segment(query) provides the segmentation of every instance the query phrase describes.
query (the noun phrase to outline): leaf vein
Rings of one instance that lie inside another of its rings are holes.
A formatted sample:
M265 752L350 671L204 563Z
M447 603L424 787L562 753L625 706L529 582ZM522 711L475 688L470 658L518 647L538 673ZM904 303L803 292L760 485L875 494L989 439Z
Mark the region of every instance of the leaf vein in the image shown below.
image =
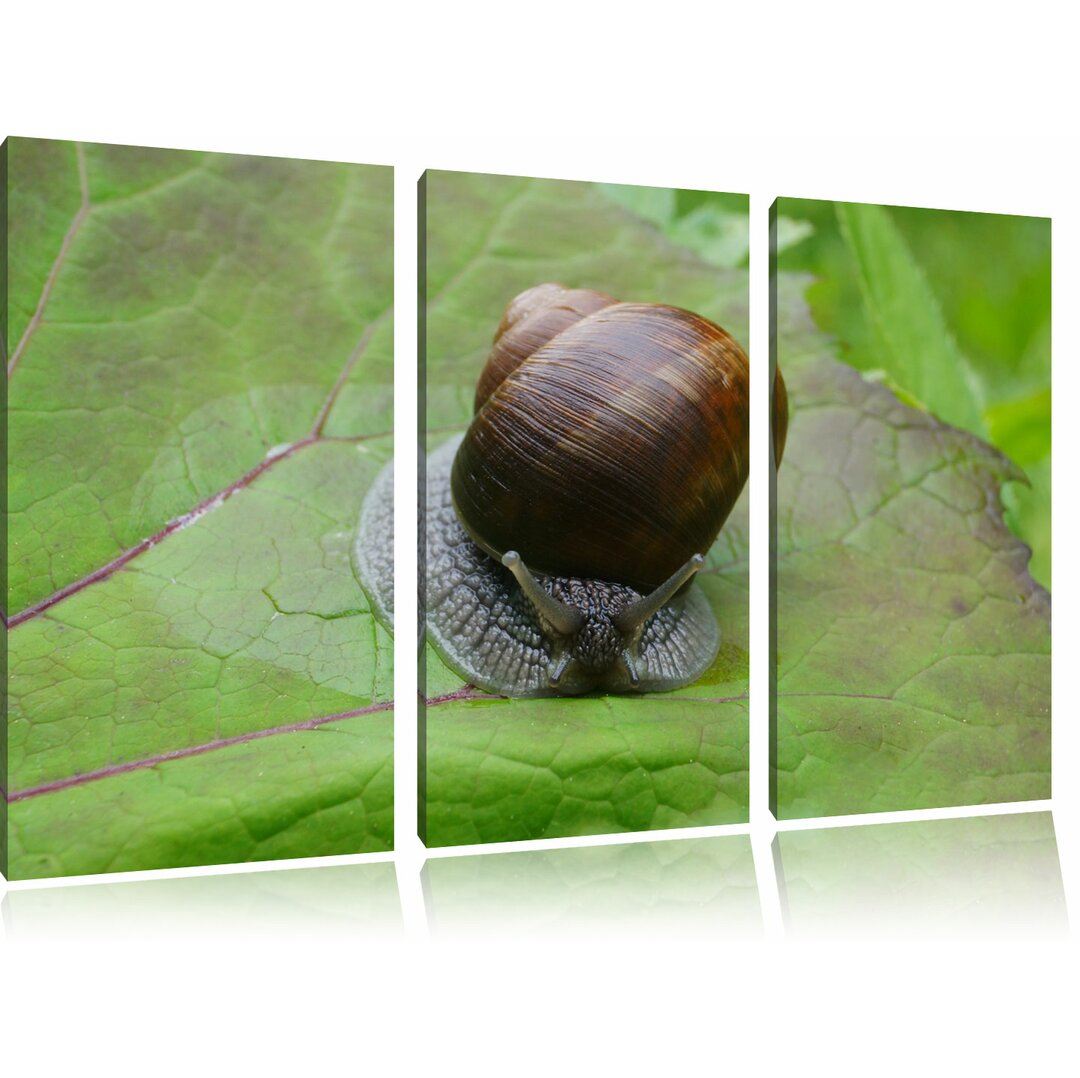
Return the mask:
M202 744L168 751L138 760L113 765L6 794L6 800L11 803L131 772L136 770L151 769L173 760L188 758L235 745L282 734L315 730L329 723L386 711L393 707L393 701L385 701L366 707L250 732L227 738L218 738Z
M82 143L75 143L81 200L80 205L62 241L56 258L47 276L35 310L8 362L7 375L10 380L27 347L42 320L44 311L52 292L61 269L76 237L91 208L84 147Z

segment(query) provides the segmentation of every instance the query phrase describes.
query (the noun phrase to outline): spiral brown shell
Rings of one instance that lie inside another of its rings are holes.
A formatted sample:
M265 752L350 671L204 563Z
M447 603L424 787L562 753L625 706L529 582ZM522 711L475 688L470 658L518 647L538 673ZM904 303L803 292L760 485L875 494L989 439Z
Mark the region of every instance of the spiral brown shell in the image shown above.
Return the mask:
M497 386L527 357L571 325L589 314L618 302L612 297L597 291L585 289L568 289L553 282L536 286L521 293L508 304L495 335L490 355L477 385L474 410L478 411Z
M656 588L692 556L708 551L743 487L748 474L748 358L721 327L689 311L666 305L616 302L608 296L546 284L521 295L507 309L477 394L477 411L455 459L451 483L457 515L476 541L495 556L514 548L535 573L623 583L643 592Z
M788 423L788 401L786 387L779 368L776 368L774 378L771 414L771 432L774 454L774 467L778 468L782 459L786 442Z

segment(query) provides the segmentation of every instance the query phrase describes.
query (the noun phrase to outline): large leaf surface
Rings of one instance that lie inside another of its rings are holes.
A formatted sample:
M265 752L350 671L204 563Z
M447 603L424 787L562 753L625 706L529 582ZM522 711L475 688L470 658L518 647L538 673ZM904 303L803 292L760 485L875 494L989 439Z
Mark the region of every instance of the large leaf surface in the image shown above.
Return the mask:
M528 701L485 698L466 687L429 647L426 653L426 841L431 845L561 836L740 821L746 818L748 786L747 672L748 602L746 500L743 496L722 532L699 579L716 612L724 639L718 659L698 683L671 694ZM427 305L426 378L429 449L469 422L476 383L504 306L517 292L545 280L600 289L621 298L670 303L696 310L720 323L745 345L747 341L747 273L711 267L588 184L434 172L426 177Z
M983 442L899 401L887 388L834 361L832 344L812 324L803 301L804 280L782 275L778 284L778 360L788 382L792 418L777 496L777 711L774 735L774 803L781 818L1032 799L1050 796L1050 599L1028 574L1028 551L1003 524L1000 485L1019 474L1015 466Z
M350 540L365 491L391 450L391 177L388 168L14 140L8 144L10 213L9 372L9 717L10 875L24 877L389 848L391 840L391 648L350 568Z

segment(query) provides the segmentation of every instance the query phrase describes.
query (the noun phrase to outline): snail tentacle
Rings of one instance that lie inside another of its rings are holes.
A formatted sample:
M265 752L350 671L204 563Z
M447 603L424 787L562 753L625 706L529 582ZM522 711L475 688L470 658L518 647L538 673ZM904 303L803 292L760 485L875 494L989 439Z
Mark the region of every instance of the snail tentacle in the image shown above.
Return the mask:
M541 587L516 551L508 550L501 559L502 564L511 571L525 595L533 604L541 616L552 625L555 630L565 636L571 636L580 630L585 620L582 612L557 599Z
M549 674L548 681L549 688L558 689L571 660L571 656L568 652L564 652L558 660Z
M641 626L669 602L679 589L700 570L705 560L703 553L694 555L662 584L653 591L627 607L613 618L615 625L623 632L628 633Z

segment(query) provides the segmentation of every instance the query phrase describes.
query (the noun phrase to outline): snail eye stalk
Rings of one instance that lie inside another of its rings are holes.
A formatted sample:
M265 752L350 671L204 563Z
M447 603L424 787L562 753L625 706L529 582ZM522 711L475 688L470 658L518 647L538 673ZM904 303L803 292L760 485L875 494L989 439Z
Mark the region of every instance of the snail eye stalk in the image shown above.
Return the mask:
M554 668L549 672L549 687L554 688L558 688L571 660L570 655L566 652L558 661Z
M667 580L650 593L628 606L612 619L618 629L624 633L629 633L635 630L661 609L690 578L700 570L704 563L704 555L699 553L694 555Z
M565 636L572 636L582 628L585 618L582 612L555 598L543 589L525 565L518 552L509 549L502 557L502 564L511 571L523 592L546 621L558 632Z

